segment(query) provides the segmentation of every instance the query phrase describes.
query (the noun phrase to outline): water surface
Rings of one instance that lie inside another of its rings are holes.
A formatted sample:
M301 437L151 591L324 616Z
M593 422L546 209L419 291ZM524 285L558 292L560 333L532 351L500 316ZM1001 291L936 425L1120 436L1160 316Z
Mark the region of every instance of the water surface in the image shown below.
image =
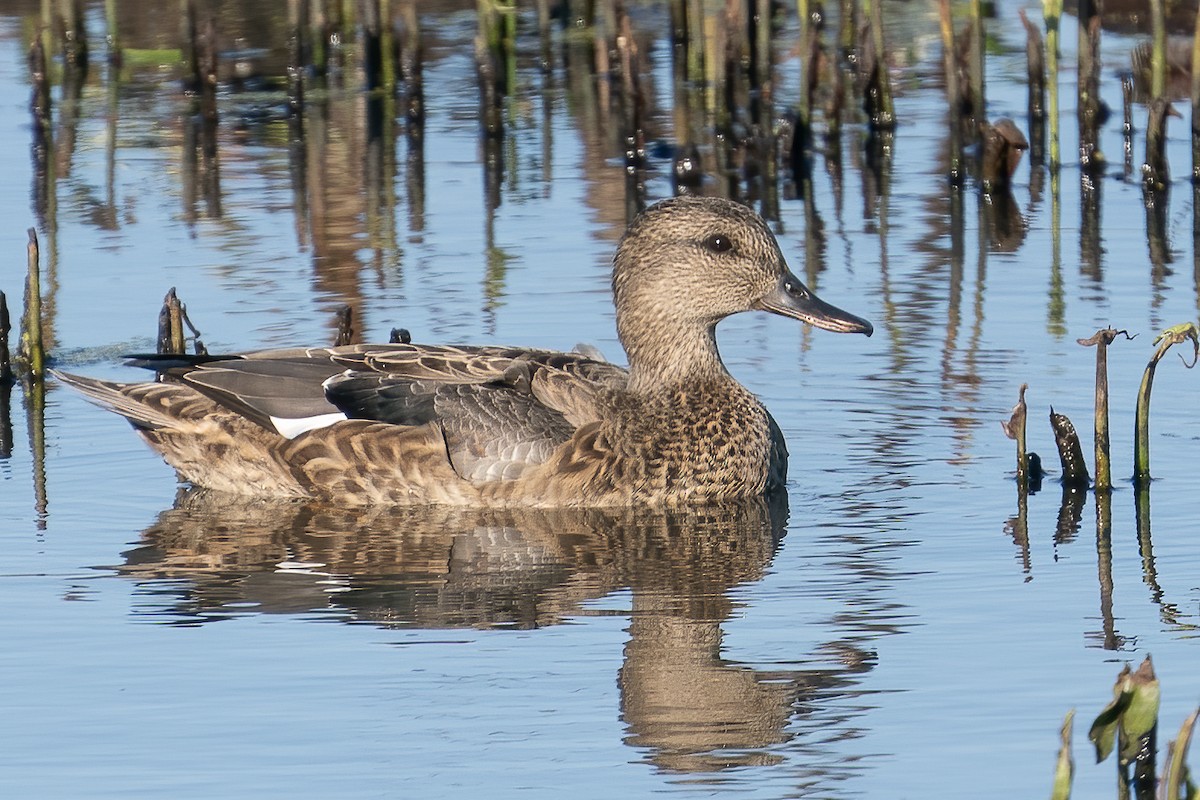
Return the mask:
M1134 393L1158 330L1197 317L1191 186L1177 178L1170 195L1164 247L1150 248L1139 183L1124 176L1119 111L1104 128L1099 226L1083 215L1078 167L1064 165L1056 204L1045 171L1021 165L1006 220L969 185L957 237L944 176L945 124L934 6L887 6L900 47L893 59L899 122L887 184L880 190L864 164L862 123L846 126L840 163L819 154L813 204L825 234L814 240L803 200L783 199L774 225L790 263L826 299L874 321L874 338L836 336L760 315L741 315L717 331L730 371L766 401L785 433L793 457L787 497L738 509L677 515L416 510L351 513L302 504L239 503L177 489L175 477L119 420L50 382L42 426L19 388L12 395L13 449L0 460L0 629L1 789L8 797L184 797L573 796L1006 797L1047 793L1063 714L1077 707L1077 797L1111 793L1111 764L1094 768L1084 734L1122 663L1152 653L1163 688L1163 742L1200 698L1195 629L1200 608L1194 379L1172 355L1160 367L1154 394L1152 520L1140 540L1130 484ZM561 63L547 79L537 70L535 21L522 10L518 83L509 106L502 181L489 194L476 121L473 6L423 9L427 122L419 148L397 123L383 138L369 136L365 96L335 88L311 101L300 154L278 90L220 94L219 192L206 198L189 166L189 107L170 71L131 69L112 98L103 55L103 4L87 4L94 63L73 116L56 105L54 171L48 183L34 174L26 51L39 14L32 3L0 13L0 216L0 289L20 298L27 226L41 237L51 350L60 366L95 376L132 378L117 356L153 346L158 303L175 285L212 351L331 342L336 309L349 303L362 339L383 341L399 325L420 341L495 342L568 349L582 340L621 360L608 292L608 261L625 219L621 150ZM1030 383L1031 446L1055 465L1047 407L1069 414L1089 442L1094 354L1074 342L1111 323L1139 336L1110 350L1114 468L1111 541L1097 535L1094 498L1063 515L1053 475L1018 517L1013 445L999 431L1022 383ZM1023 39L1016 8L1040 20L1040 3L1001 2L989 29L989 107L1024 124ZM677 141L664 9L647 5L634 18L656 40L647 46L651 140ZM794 105L798 83L794 18L777 33L777 107ZM1131 36L1105 34L1104 98L1116 110ZM221 20L275 56L285 50L283 38L223 7ZM176 22L140 21L126 46L162 47L174 42ZM1176 176L1187 176L1186 124L1174 125L1168 150ZM670 195L669 161L651 155L649 198ZM1074 150L1074 107L1064 100L1063 153ZM1064 61L1073 65L1074 20L1064 20Z

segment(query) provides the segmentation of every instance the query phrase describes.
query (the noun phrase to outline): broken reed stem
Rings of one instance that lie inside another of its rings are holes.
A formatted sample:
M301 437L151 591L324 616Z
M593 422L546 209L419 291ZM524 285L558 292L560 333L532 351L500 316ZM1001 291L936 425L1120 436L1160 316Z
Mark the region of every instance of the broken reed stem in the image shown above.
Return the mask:
M1163 0L1150 0L1149 7L1151 19L1152 37L1151 72L1150 91L1152 99L1164 97L1165 93L1166 65L1166 37L1165 14Z
M1123 103L1123 120L1122 124L1123 142L1123 164L1125 175L1127 180L1131 178L1133 173L1133 104L1134 82L1132 74L1123 74L1121 78L1121 83Z
M175 287L172 287L165 296L158 320L157 354L182 354L186 352L185 338L183 330L183 316L182 305L177 296Z
M1058 63L1059 57L1059 28L1062 11L1062 0L1043 0L1043 12L1046 29L1046 58L1048 89L1048 112L1050 131L1049 154L1051 172L1057 172L1060 166L1059 131Z
M1095 477L1094 487L1097 492L1111 491L1111 473L1108 392L1107 357L1107 348L1117 336L1122 334L1129 338L1129 333L1108 327L1097 331L1091 338L1076 340L1081 346L1096 346L1094 433Z
M28 232L27 258L28 266L25 291L25 312L22 319L20 342L20 358L27 373L34 378L39 380L44 376L45 366L45 358L42 331L42 318L38 238L34 229L30 228Z
M1074 773L1074 762L1072 756L1072 733L1075 710L1071 709L1066 715L1060 730L1060 738L1061 744L1056 764L1052 791L1051 800L1070 800L1071 789Z
M1078 0L1077 115L1079 133L1079 156L1081 165L1086 168L1094 166L1094 160L1100 156L1097 142L1101 107L1099 94L1100 76L1100 33L1099 0Z
M120 66L122 59L121 46L119 32L117 0L105 0L106 40L108 62L115 66Z
M1061 463L1063 488L1074 491L1086 489L1091 481L1083 456L1081 443L1074 425L1066 415L1056 413L1051 406L1049 417Z
M839 52L839 63L844 63L844 59L848 58L854 51L859 18L860 17L858 0L840 0L839 28L837 37Z
M354 338L353 317L353 311L351 306L345 305L336 313L337 331L335 338L334 346L337 347L348 345L352 343Z
M390 0L380 0L380 45L382 61L381 67L382 73L381 77L383 88L390 94L394 93L398 77L397 61L395 57L396 35L396 30L393 24L393 14Z
M1169 184L1169 166L1165 151L1167 116L1178 115L1171 107L1169 101L1157 95L1149 103L1148 118L1145 141L1145 160L1142 166L1143 189L1156 193L1165 191Z
M1034 165L1041 165L1045 159L1046 115L1046 62L1044 41L1039 30L1028 18L1025 12L1022 8L1018 13L1026 32L1026 49L1028 89L1027 110L1029 129L1030 161Z
M971 16L971 39L968 45L969 61L968 72L969 76L973 123L971 134L971 141L978 141L981 134L981 125L987 120L984 69L985 32L982 0L971 0L970 10Z
M798 36L802 55L800 63L802 72L801 76L797 125L797 135L803 135L803 140L806 145L811 141L810 135L811 125L811 109L810 104L811 94L807 87L813 85L813 76L809 72L816 67L815 60L809 60L808 55L811 51L809 44L810 13L809 0L797 0L798 25L799 29ZM769 26L769 20L764 22Z
M51 115L51 94L46 51L41 39L37 38L30 49L28 60L33 88L31 99L31 109L34 115L34 120L40 134L44 137L48 135Z
M1107 364L1107 346L1115 332L1110 329L1105 332L1107 339L1097 343L1095 389L1094 429L1095 487L1098 490L1102 491L1111 489L1111 476Z
M5 293L0 290L0 388L12 382L13 376L9 344L9 334L11 330L11 322Z
M878 95L870 113L870 126L876 130L893 130L896 125L893 97L890 80L890 74L886 64L882 0L862 0L868 6L867 13L870 23L870 31L874 53L874 73L873 77L874 89Z
M950 140L949 179L952 186L960 186L964 179L962 167L962 136L959 101L960 97L957 66L955 62L955 44L950 0L939 0L940 23L946 88L949 104L949 130Z
M1023 492L1027 489L1029 480L1029 460L1026 453L1026 431L1027 409L1025 395L1029 384L1023 383L1019 389L1019 398L1012 410L1009 421L1001 421L1001 426L1007 436L1017 442L1017 471L1016 475L1019 490Z
M1193 182L1200 182L1200 110L1200 69L1195 68L1200 62L1200 14L1197 14L1193 40L1192 55L1191 109L1192 155L1192 170Z

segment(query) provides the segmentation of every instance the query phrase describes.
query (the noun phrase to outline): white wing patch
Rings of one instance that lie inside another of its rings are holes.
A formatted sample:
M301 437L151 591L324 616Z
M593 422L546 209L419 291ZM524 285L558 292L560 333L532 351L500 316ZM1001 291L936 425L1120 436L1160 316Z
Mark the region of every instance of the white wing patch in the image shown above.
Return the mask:
M278 433L288 439L293 439L303 433L328 426L348 418L341 412L334 412L307 417L292 418L270 416L270 420Z

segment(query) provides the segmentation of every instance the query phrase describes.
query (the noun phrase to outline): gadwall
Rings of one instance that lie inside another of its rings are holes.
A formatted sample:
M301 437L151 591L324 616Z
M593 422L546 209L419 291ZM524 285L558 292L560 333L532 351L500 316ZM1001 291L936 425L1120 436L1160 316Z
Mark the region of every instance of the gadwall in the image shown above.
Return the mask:
M747 310L765 310L836 332L872 334L871 323L821 301L790 272L775 238L761 218L741 204L714 198L680 197L658 202L633 221L619 245L612 266L617 332L630 361L628 369L583 354L489 346L473 347L391 344L256 352L160 370L159 382L123 384L58 373L60 379L125 418L186 482L220 491L261 496L316 498L345 503L571 506L677 505L721 502L763 495L784 484L787 454L781 431L761 402L730 375L719 356L714 328L724 317Z

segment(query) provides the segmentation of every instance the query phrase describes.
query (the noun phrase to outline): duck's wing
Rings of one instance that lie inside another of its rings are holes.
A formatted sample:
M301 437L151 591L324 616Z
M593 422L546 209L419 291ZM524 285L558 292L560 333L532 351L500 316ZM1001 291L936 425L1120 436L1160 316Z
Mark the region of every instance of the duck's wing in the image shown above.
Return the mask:
M628 377L627 370L588 354L492 347L410 346L400 347L361 347L351 354L339 352L332 357L339 363L346 365L351 373L367 372L385 375L390 378L451 385L456 384L486 385L533 396L540 405L558 412L576 427L600 418L603 413L603 396L606 391L624 388Z
M233 410L261 426L291 439L344 419L367 420L410 428L435 423L445 436L447 454L456 472L471 482L516 479L528 468L542 463L583 424L601 418L605 391L623 386L627 376L619 367L578 354L496 347L461 347L391 344L248 353L239 359L197 364L167 370L168 379L189 385L220 405Z
M409 348L397 351L360 353L335 359L352 367L325 382L326 398L350 418L371 419L399 425L419 425L436 421L445 436L447 453L456 472L473 483L517 479L528 469L543 463L585 423L599 415L603 389L623 384L625 374L622 369L575 354L493 348Z

